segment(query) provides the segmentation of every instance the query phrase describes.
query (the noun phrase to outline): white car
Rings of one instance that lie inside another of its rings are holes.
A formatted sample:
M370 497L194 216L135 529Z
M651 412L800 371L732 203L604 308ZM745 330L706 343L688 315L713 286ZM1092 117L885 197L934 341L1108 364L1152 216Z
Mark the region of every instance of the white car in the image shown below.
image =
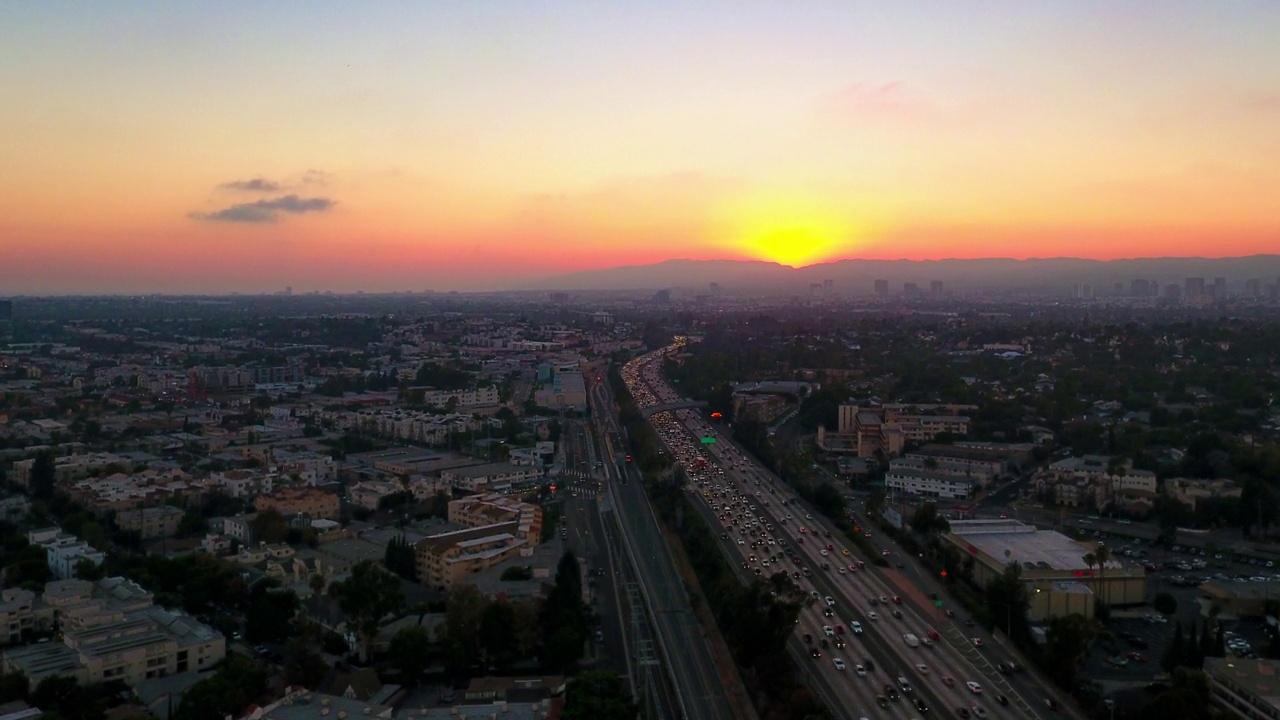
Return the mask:
M987 714L983 708L979 706L972 706L971 711L973 717L980 720L984 720L988 717Z
M841 658L834 658L833 661L835 668L839 671L843 671L847 668L844 662Z
M863 627L859 621L850 621L849 625L851 629L854 634L863 634Z
M982 694L982 688L980 684L976 682L972 681L966 682L966 687L974 694Z
M824 634L828 637L834 637L835 632L832 626L827 625L823 626L823 630Z
M878 614L875 612L869 612L868 615L869 619L874 621L879 619L878 618Z
M862 677L866 677L867 673L865 667L860 664L855 667L855 671L858 676Z
M831 596L826 596L825 599L827 606L832 607L835 605L835 599Z
M920 663L915 666L918 671L922 674L929 674L929 669L926 664Z

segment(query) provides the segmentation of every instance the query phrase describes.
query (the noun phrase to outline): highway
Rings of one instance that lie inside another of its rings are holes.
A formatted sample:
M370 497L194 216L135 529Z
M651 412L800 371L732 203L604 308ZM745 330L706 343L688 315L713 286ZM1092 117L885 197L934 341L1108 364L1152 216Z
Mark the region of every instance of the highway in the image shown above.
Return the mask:
M1049 695L1030 673L1003 675L994 666L1015 656L989 636L939 610L930 594L946 599L941 588L909 558L901 558L888 546L881 550L903 569L877 569L870 558L859 558L855 549L842 547L838 536L781 482L755 463L690 409L656 414L651 419L666 444L698 484L689 488L713 526L721 528L722 547L748 573L788 572L815 601L803 614L795 636L802 654L825 639L832 647L818 648L819 658L802 657L817 691L840 717L918 717L923 713L903 700L893 700L887 689L906 683L929 710L959 717L1030 718L1059 716L1043 702ZM660 376L659 352L633 360L622 373L639 405L661 405L678 400ZM909 647L903 636L909 632L922 640L934 633L938 642ZM855 667L870 660L875 666L863 675ZM714 444L701 445L699 437L715 438ZM840 658L846 669L838 669L834 658ZM856 634L855 623L865 630Z
M724 698L725 692L715 668L706 639L689 603L687 592L671 558L646 494L639 471L627 462L618 463L616 453L622 445L607 441L603 459L605 503L615 514L621 534L621 541L631 559L657 634L663 662L675 687L681 716L687 720L732 720L733 713ZM590 389L593 415L601 426L602 436L621 437L612 401L604 384L597 381Z

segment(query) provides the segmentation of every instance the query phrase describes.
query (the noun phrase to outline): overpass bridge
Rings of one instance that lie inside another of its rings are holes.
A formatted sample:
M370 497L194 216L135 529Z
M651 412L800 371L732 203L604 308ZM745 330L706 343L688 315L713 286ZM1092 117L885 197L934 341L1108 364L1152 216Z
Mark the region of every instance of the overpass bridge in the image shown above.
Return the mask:
M649 406L639 409L644 418L649 418L654 414L666 411L671 411L683 409L704 408L708 406L708 403L704 401L680 401L678 402L666 403Z

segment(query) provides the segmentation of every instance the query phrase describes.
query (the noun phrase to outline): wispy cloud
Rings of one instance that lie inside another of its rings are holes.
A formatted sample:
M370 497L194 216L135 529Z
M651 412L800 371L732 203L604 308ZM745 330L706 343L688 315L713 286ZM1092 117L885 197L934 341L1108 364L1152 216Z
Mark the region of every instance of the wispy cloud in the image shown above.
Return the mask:
M220 189L251 192L276 192L280 190L282 186L277 182L266 179L262 177L258 177L247 180L237 180L223 183L218 186Z
M300 214L326 211L332 208L337 202L329 198L319 197L304 198L291 194L275 198L264 199L253 202L236 204L213 212L205 213L193 212L188 215L191 219L212 222L228 222L266 224L278 222L284 214Z

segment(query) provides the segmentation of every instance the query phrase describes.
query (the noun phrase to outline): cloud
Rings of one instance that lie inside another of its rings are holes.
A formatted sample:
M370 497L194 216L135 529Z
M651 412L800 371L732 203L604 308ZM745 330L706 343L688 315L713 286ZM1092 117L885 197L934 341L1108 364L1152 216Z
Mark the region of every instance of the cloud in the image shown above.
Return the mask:
M264 224L278 222L284 213L299 214L330 210L336 203L333 199L321 197L302 198L291 194L280 197L233 205L223 209L208 213L193 212L188 215L191 219L212 222L232 222Z
M830 117L842 119L872 119L899 122L915 122L930 119L936 115L938 108L931 102L911 91L900 80L881 84L856 83L826 95L820 98L820 112Z
M220 189L253 192L276 192L281 189L281 185L277 182L271 181L261 177L258 177L247 180L239 180L223 183L218 186Z

